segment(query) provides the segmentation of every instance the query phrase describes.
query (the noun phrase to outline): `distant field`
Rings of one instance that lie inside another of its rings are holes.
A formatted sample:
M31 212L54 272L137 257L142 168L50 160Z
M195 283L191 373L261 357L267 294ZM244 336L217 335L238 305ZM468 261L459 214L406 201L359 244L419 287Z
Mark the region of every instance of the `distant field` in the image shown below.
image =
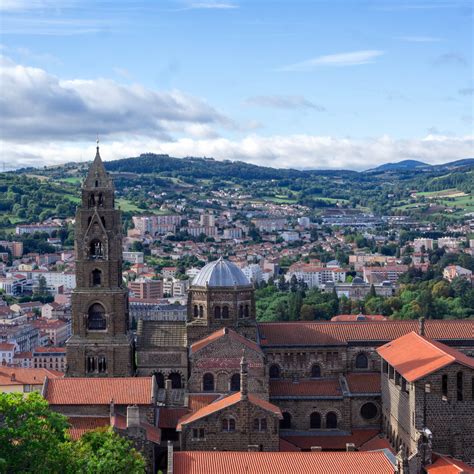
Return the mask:
M454 198L458 197L467 196L467 194L455 188L451 188L453 189L441 190L443 191L423 192L419 192L414 195L417 197L425 197L429 199L446 198Z
M120 207L123 212L130 212L140 214L148 213L149 214L165 215L170 213L167 211L163 211L159 209L142 209L137 206L127 199L121 198L116 199L116 207Z
M72 184L81 184L82 180L80 178L76 177L71 177L67 178L62 178L58 181Z
M287 196L280 195L277 195L273 196L264 196L261 200L273 202L281 204L293 204L297 202L297 200L292 198L290 198Z

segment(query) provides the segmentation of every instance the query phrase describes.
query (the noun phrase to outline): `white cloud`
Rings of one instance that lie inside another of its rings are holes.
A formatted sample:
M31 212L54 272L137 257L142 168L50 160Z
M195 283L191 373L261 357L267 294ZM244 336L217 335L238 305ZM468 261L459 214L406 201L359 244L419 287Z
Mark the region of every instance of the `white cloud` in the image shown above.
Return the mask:
M233 128L233 122L221 114L204 101L177 90L167 91L157 91L146 88L138 84L124 85L109 79L81 80L62 80L41 69L19 65L7 58L0 56L0 74L2 86L2 94L0 98L0 126L3 138L21 141L38 141L51 139L72 141L89 137L99 132L102 136L139 133L153 137L166 138L169 130L186 132L191 124Z
M235 3L215 1L209 1L207 2L191 2L189 6L190 9L235 9L239 7Z
M326 110L326 108L309 100L302 96L274 95L267 95L265 96L256 96L248 98L245 102L249 105L255 106L275 108L286 109L311 109L322 112Z
M278 71L292 72L309 71L319 67L328 66L333 66L340 67L367 64L374 62L374 59L384 54L384 51L376 50L363 50L351 52L334 54L330 55L325 55L282 67Z
M383 163L399 161L405 159L415 159L434 164L446 162L471 156L474 143L474 136L456 137L430 134L423 138L397 139L385 136L362 140L313 135L265 136L251 134L239 140L233 140L226 138L183 138L176 140L160 140L144 136L131 136L114 140L108 139L101 141L101 156L106 160L135 156L145 152L166 153L176 157L193 156L207 156L222 160L226 159L239 160L261 165L284 168L317 169L352 169L359 170L371 168ZM88 161L94 157L94 143L92 139L87 143L56 142L28 143L2 142L1 147L4 161L15 167L65 163L69 161Z

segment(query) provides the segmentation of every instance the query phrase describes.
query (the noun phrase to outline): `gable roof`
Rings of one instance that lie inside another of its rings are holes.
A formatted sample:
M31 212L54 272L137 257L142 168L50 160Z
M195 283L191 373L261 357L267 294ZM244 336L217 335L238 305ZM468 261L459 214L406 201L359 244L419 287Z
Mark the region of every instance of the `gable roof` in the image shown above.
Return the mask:
M388 321L372 321L338 322L331 321L319 322L284 322L258 323L259 340L262 347L272 347L342 345L362 341L378 343L391 341L412 331L417 331L420 323L415 320L398 321L390 320ZM474 320L425 320L425 333L428 338L439 340L468 340L474 338Z
M190 349L190 353L192 354L202 349L210 344L215 341L221 338L226 336L235 341L246 346L248 348L254 351L261 353L262 351L258 344L242 336L235 331L229 328L221 328L208 336L202 339L197 341L191 345Z
M474 369L474 359L453 348L447 346L439 342L430 340L414 332L412 332L401 337L382 346L377 349L378 354L409 382L413 382L455 362Z
M148 405L152 403L152 377L111 377L109 378L73 378L51 379L47 380L45 392L44 396L51 405L109 405L112 399L116 405Z
M199 409L193 413L182 418L177 425L177 430L181 431L182 425L187 424L208 416L243 401L241 392L237 392L237 393L227 396ZM258 406L263 409L272 413L280 418L282 418L281 410L276 406L252 394L248 394L248 401L253 404Z
M426 466L427 474L474 474L474 468L461 461L448 456L440 455L431 465Z
M5 385L42 385L46 378L53 380L60 377L64 377L64 373L46 368L30 368L8 367L0 367L0 386Z
M393 474L395 471L394 467L383 452L248 452L244 451L238 452L228 451L224 452L214 451L185 451L173 453L173 474L199 474L216 473L239 474L244 472L248 474L286 474L290 472L294 474L328 474L336 472L342 474Z

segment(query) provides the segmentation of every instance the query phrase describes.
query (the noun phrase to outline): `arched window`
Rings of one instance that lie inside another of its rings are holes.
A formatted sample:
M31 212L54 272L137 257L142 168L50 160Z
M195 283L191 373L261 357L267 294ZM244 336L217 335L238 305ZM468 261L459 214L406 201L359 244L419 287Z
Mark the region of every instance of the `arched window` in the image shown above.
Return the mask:
M320 378L321 376L321 368L318 364L314 364L311 368L311 377L314 378Z
M217 319L221 319L221 307L219 306L215 306L214 311L214 318Z
M367 369L368 367L368 360L367 356L363 353L359 353L356 358L355 366L359 369Z
M199 317L202 318L204 317L204 309L202 305L200 305L199 308Z
M310 416L310 429L321 429L321 417L320 413L316 412L312 412Z
M92 285L95 286L100 286L101 284L101 278L102 274L101 270L97 269L94 269L92 272Z
M89 308L88 313L88 330L106 330L106 324L105 311L102 305L98 303L95 303Z
M235 419L231 418L224 418L222 421L222 431L228 432L232 432L235 431L236 423L235 424Z
M154 374L156 382L157 387L162 389L165 388L165 379L163 373L159 372L158 372Z
M456 376L457 392L457 401L463 401L463 372L458 372Z
M103 245L101 241L97 239L94 239L90 244L90 256L95 259L99 259L104 257L104 252Z
M245 305L245 318L249 318L250 316L249 305Z
M238 373L234 374L233 374L230 380L230 390L233 391L240 391L240 374Z
M197 305L194 305L194 318L198 318L199 316L199 309Z
M241 305L239 307L239 318L244 318L244 307L245 306Z
M88 356L86 359L86 369L88 373L92 373L95 372L96 368L96 358L92 356Z
M375 418L377 416L378 412L377 406L374 403L368 402L364 404L363 404L360 410L360 413L363 418L367 420L371 420Z
M171 380L171 384L173 389L178 389L182 388L182 379L181 374L180 374L176 372L173 372L169 374L168 379Z
M271 364L269 371L269 375L270 379L276 379L280 378L280 369L278 365L274 364L272 366Z
M102 193L99 193L98 200L98 204L99 206L103 206L104 200L103 202L103 197Z
M89 201L88 202L89 208L91 208L95 206L95 197L93 193L91 193L89 197Z
M282 412L283 418L284 419L280 420L280 429L291 429L292 422L292 418L290 413L286 412Z
M101 373L105 373L107 370L106 360L105 356L99 356L98 359L98 372Z
M229 317L229 308L226 304L222 309L222 318L224 319L228 319Z
M333 412L329 412L326 416L326 428L329 429L337 429L338 422L337 415L337 414Z
M205 373L203 377L203 391L211 392L214 391L214 378L213 374L209 373Z

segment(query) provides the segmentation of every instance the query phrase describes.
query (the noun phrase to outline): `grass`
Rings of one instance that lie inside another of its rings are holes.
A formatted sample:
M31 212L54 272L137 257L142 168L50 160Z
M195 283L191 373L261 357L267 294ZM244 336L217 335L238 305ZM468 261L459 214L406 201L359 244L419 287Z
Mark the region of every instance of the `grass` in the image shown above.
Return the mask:
M63 182L76 185L82 183L82 181L80 178L76 177L70 177L66 178L62 178L58 181Z

